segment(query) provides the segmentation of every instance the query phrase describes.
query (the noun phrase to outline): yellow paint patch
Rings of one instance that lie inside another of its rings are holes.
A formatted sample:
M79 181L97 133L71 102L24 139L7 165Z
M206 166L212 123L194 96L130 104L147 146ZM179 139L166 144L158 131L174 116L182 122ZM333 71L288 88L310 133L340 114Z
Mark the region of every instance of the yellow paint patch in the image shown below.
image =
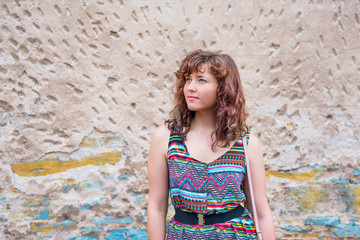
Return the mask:
M359 213L360 213L360 187L358 186L355 187L354 185L355 188L353 192L354 196L354 200L353 204L356 209L356 212Z
M266 177L275 176L273 177L288 178L286 179L301 181L313 179L319 174L326 172L326 170L315 170L308 172L300 173L296 173L282 172L274 170L267 170L266 173Z
M23 177L38 176L42 176L57 173L64 172L70 169L76 168L89 165L95 165L114 164L119 161L122 154L121 152L115 152L113 153L109 152L99 154L94 157L85 157L80 161L76 160L62 161L52 158L46 159L43 161L35 162L21 163L15 164L11 166L13 172Z
M288 123L287 122L286 127L290 128L293 127L293 123Z

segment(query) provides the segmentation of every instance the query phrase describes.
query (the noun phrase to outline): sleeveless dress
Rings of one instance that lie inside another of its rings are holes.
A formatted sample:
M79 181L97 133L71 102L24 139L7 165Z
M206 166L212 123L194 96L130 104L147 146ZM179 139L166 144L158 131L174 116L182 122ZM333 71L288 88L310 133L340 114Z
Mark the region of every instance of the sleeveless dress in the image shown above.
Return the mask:
M169 172L169 183L171 200L174 207L183 211L207 214L213 214L226 212L233 209L245 201L245 192L242 184L246 173L245 156L242 141L242 136L238 138L233 146L223 155L211 162L207 164L191 157L189 153L182 137L176 131L171 131L168 148L167 156L167 160ZM168 226L167 239L181 240L194 239L257 239L254 222L250 211L246 209L242 215L224 223L209 225L191 225L178 222L172 218ZM247 142L250 134L246 132Z

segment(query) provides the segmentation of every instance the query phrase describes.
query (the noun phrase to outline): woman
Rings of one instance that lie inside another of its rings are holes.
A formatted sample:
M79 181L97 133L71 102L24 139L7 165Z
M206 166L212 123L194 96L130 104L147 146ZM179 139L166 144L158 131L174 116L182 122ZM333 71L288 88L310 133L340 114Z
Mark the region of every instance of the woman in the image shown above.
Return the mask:
M175 74L177 78L175 98L175 106L172 112L172 118L159 127L153 135L150 148L148 167L149 195L148 210L148 236L150 240L157 239L257 239L252 215L246 204L246 198L249 194L247 182L245 178L246 171L245 162L250 160L255 202L259 225L264 239L275 239L275 235L272 215L266 195L264 163L259 141L254 135L248 133L245 123L246 118L245 101L241 85L240 77L235 63L229 55L206 51L197 50L190 53L182 60L180 68ZM172 203L175 208L175 215L171 220L168 227L166 237L166 218L168 206L169 189ZM248 143L249 159L245 159L242 140L245 135ZM240 205L245 202L245 208Z

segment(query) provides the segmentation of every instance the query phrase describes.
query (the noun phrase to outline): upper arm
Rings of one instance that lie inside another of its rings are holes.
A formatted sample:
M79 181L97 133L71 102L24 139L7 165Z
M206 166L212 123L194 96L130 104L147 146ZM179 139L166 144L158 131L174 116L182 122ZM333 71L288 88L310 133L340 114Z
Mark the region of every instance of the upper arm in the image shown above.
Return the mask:
M149 154L147 171L149 187L149 207L158 208L156 209L167 211L168 199L169 188L168 175L168 169L166 157L169 138L170 132L165 126L159 126L156 130L152 137Z
M260 216L268 211L268 201L266 191L266 186L265 171L263 154L262 154L260 142L258 138L251 133L248 146L248 151L249 159L246 160L250 162L250 169L252 178L253 190L255 202L257 213Z

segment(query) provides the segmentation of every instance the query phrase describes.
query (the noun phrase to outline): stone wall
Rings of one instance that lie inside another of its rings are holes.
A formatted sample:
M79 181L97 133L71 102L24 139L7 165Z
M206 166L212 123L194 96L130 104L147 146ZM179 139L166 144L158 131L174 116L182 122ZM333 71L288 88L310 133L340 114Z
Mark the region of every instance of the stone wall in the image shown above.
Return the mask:
M171 97L175 69L186 53L195 49L221 50L234 58L241 72L249 113L248 123L252 131L260 137L265 155L268 195L273 214L278 239L360 239L360 146L359 142L360 104L360 2L355 0L257 1L104 0L92 1L2 0L0 7L0 162L0 239L145 239L147 194L146 165L151 134L167 117L172 106Z

